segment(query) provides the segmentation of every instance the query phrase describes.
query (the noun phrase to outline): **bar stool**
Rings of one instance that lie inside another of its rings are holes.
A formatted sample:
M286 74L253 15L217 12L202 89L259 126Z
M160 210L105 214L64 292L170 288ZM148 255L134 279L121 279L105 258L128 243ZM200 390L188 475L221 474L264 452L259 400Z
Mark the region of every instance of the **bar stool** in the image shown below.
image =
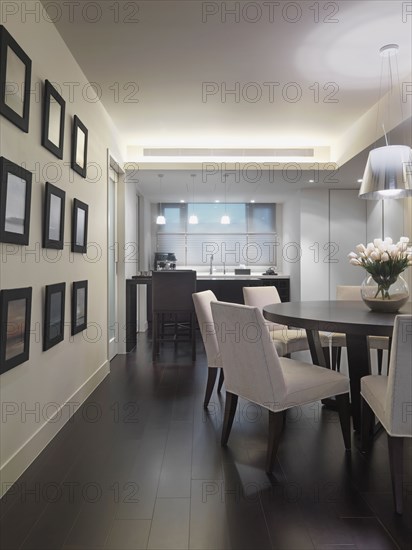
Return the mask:
M192 361L196 359L196 319L192 296L196 289L196 271L185 270L177 271L154 271L152 275L152 357L154 361L159 351L159 343L163 341L173 341L176 347L179 342L192 342ZM172 328L172 333L168 335L167 328Z

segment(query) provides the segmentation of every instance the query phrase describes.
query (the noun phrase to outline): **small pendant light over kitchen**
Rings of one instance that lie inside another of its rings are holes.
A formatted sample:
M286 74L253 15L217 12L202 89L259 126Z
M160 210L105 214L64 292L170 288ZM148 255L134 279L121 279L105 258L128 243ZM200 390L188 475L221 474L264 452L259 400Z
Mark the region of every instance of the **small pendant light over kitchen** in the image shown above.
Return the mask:
M159 225L165 225L166 221L166 220L162 212L161 202L159 202L159 208L158 215L156 220L156 224ZM159 179L159 183L160 197L161 195L162 179L164 175L162 174L158 174Z
M221 218L221 224L224 225L229 225L231 222L229 215L227 215L227 180L228 174L226 173L223 175L224 179L224 214Z
M192 225L198 224L198 218L194 211L195 207L195 180L196 174L191 174L192 182L193 197L192 210L192 214L190 215L188 223Z

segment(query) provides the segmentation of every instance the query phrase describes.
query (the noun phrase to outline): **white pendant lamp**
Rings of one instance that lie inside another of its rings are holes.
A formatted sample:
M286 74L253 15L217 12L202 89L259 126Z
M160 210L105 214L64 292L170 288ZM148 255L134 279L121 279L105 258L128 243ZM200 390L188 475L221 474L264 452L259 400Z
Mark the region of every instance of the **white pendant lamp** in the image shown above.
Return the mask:
M404 145L389 145L385 131L386 146L376 148L370 151L365 169L359 194L359 198L377 200L381 199L398 198L404 198L412 195L412 149ZM399 47L397 44L389 44L380 48L380 55L384 58L388 60L389 67L389 90L392 95L393 87L392 77L393 73L392 60L395 60ZM399 101L402 109L402 103L400 98ZM398 81L399 85L399 75L397 71Z

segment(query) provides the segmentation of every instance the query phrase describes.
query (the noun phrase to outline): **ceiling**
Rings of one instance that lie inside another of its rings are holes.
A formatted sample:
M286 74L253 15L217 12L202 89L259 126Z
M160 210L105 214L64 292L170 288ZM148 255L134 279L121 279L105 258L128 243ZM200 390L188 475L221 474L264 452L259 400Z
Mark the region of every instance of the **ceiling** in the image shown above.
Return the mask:
M160 168L171 168L164 158L143 158L145 148L286 148L303 147L314 148L325 162L335 161L333 150L339 140L343 140L380 98L381 59L378 52L382 44L399 43L398 65L400 81L410 82L412 42L411 17L403 13L406 2L394 0L381 1L291 2L267 2L260 0L245 2L204 2L196 0L147 0L111 2L103 1L86 3L87 9L62 10L62 15L55 25L90 82L95 82L105 105L128 149L126 160L138 163L141 185L146 181L154 197L153 181ZM176 157L180 169L170 174L170 182L175 181L177 188L170 187L174 197L179 193L183 195L193 169L202 167L192 160ZM352 149L346 157L357 157L377 136L367 142ZM363 170L354 165L349 178L351 187L356 177L362 177ZM210 200L213 183L210 175L210 185L202 188ZM408 97L403 109L411 110L412 97ZM43 5L51 10L56 3L43 0ZM156 170L144 177L145 168ZM283 184L297 187L288 180Z

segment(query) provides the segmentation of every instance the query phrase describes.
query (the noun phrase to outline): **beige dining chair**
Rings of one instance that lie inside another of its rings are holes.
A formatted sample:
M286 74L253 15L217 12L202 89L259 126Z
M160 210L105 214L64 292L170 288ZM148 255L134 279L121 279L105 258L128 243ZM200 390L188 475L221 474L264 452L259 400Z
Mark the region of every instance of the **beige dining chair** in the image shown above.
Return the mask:
M349 378L335 371L295 360L279 357L273 344L260 308L224 302L212 302L211 306L225 377L226 399L221 441L222 447L227 444L234 418L239 396L269 410L269 437L266 461L266 470L269 474L273 468L281 435L285 410L311 403L329 397L336 396L338 410L346 450L351 448L349 393Z
M220 391L224 378L221 359L211 309L211 302L217 300L215 295L210 289L192 294L195 309L199 327L206 352L208 369L208 377L204 400L204 408L206 409L209 403L214 386L218 371L220 370L218 386L218 392Z
M305 330L301 329L291 329L284 325L271 322L266 320L266 325L269 331L271 337L276 346L277 351L280 356L288 356L292 353L296 352L309 350L309 346ZM254 306L259 308L263 313L263 309L266 305L280 303L281 302L278 292L275 286L258 286L256 287L243 287L243 293L245 305ZM320 335L322 347L326 347L329 354L329 341L328 336Z
M331 361L333 370L334 369L340 370L341 351L342 347L346 347L346 335L341 333L329 333L330 344L332 351L332 357ZM382 336L369 336L368 339L370 349L377 349L378 365L378 373L381 374L382 370L383 354L383 350L389 350L389 338ZM361 297L360 286L342 285L337 285L336 290L336 300L361 301Z
M375 414L387 433L388 441L389 457L395 512L402 515L403 509L403 500L402 496L403 482L403 445L405 438L412 438L412 416L411 412L412 392L412 315L398 315L395 319L388 375L371 375L361 378L362 414L362 426L361 430L362 450L366 451L371 443Z

